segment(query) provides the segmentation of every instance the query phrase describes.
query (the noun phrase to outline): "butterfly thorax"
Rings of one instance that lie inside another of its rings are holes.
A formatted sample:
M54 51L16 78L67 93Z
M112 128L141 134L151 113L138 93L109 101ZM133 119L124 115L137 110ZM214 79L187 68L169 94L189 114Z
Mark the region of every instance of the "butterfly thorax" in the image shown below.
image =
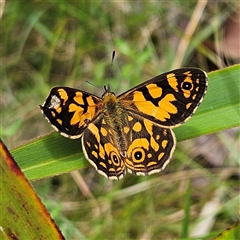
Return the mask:
M124 134L123 130L123 126L127 126L127 120L125 111L115 94L111 92L106 92L103 96L103 109L102 113L104 114L103 118L106 123L106 129L113 139L117 144L119 149L122 156L122 157L126 157L127 144L126 141L126 134Z

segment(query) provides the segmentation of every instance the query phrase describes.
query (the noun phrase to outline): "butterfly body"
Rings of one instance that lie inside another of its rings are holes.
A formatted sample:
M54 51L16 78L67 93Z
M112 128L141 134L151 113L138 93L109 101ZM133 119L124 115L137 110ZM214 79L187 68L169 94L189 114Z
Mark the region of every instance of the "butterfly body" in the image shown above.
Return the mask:
M207 78L206 73L199 69L193 68L178 69L162 74L143 83L118 96L111 92L109 85L101 98L80 90L64 87L57 87L52 89L44 104L40 107L43 113L52 126L64 136L71 138L81 138L84 155L97 170L101 174L110 179L119 179L123 177L127 170L131 173L139 175L146 175L155 173L163 170L170 160L176 144L175 138L172 128L177 127L191 117L202 100L207 88Z
M127 137L122 126L128 126L128 121L126 113L126 111L121 104L121 103L115 95L114 93L110 92L106 92L103 96L102 105L102 110L100 114L99 115L101 116L102 120L102 125L100 128L100 130L104 131L102 127L104 126L104 125L108 127L103 128L107 131L106 135L108 134L112 137L112 141L116 143L116 146L119 150L120 154L122 157L126 156L127 144ZM98 120L95 122L99 122L99 118Z

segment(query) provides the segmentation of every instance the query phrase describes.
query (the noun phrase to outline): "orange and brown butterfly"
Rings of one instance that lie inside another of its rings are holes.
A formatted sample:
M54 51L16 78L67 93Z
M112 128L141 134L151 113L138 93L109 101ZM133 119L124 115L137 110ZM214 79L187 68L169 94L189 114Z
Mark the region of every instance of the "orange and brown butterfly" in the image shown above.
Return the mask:
M176 144L175 136L172 129L187 121L192 115L202 101L207 89L207 74L203 71L197 68L180 68L157 76L137 86L118 96L111 92L109 85L105 87L102 98L80 90L67 87L56 87L52 89L45 102L40 106L41 110L45 117L58 132L65 137L74 139L81 138L83 152L85 156L96 169L101 174L110 179L120 179L125 175L126 171L138 175L148 175L159 172L164 169L170 160Z

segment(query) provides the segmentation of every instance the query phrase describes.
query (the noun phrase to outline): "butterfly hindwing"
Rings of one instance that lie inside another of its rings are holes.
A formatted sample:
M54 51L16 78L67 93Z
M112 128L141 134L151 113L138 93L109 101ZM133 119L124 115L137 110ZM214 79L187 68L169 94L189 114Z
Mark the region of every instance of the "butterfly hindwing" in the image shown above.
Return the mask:
M175 148L175 138L174 134L171 129L163 128L145 118L140 117L139 115L131 114L132 119L129 123L129 132L126 133L127 150L126 157L124 161L128 171L137 175L149 175L158 172L162 171L168 163L170 159Z
M82 141L83 150L84 154L91 164L95 167L98 172L108 178L113 179L118 179L122 178L125 174L126 170L123 157L120 152L119 147L116 141L117 135L115 129L112 129L107 125L103 115L100 115L95 121L89 124L87 129L83 132Z
M129 114L126 119L127 121L123 121L124 127L119 131L115 131L114 129L107 127L106 122L103 115L97 118L94 122L90 123L88 127L84 132L82 139L83 149L85 155L90 162L96 169L101 174L111 179L120 179L125 175L126 170L137 175L149 175L163 170L168 163L175 148L175 136L171 129L164 129L152 122L137 115ZM122 136L121 140L122 146L120 146L119 136Z

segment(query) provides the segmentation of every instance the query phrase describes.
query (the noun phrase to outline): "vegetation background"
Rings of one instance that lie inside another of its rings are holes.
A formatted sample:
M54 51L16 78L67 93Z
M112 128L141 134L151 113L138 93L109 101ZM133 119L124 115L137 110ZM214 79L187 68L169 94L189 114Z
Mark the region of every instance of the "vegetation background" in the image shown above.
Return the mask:
M113 64L111 83L112 90L118 94L160 73L183 66L193 66L201 68L208 72L240 62L239 49L239 36L235 35L239 29L239 1L73 1L61 1L9 1L1 6L3 16L1 22L1 125L1 136L8 147L13 148L29 140L52 131L51 127L44 119L37 106L43 103L52 86L68 86L85 90L101 96L110 74L111 51L116 50L116 58ZM139 177L128 174L120 181L109 181L100 175L91 167L67 174L33 182L34 187L67 239L194 239L200 236L207 239L213 237L239 219L239 174L237 164L239 153L239 128L236 128L178 143L172 161L163 173L146 177ZM211 213L205 217L204 212ZM93 85L85 82L90 81Z

